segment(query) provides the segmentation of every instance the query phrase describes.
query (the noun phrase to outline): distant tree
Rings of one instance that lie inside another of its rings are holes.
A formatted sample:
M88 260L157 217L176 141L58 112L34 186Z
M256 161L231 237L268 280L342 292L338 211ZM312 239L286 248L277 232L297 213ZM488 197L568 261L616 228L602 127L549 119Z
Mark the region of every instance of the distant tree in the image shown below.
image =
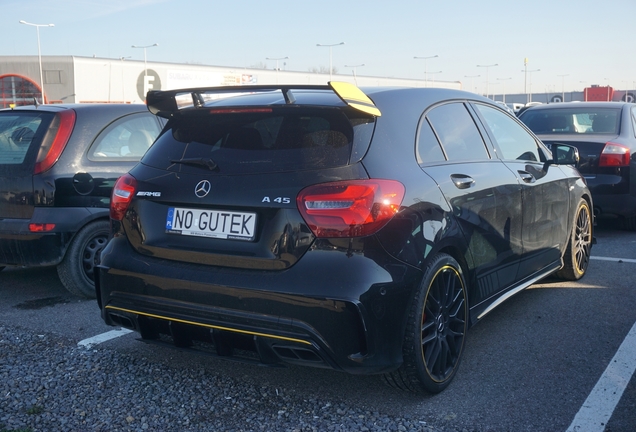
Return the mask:
M321 66L319 67L311 67L307 70L312 73L329 74L329 67L327 66ZM336 74L338 70L337 69L336 67L333 67L332 74Z
M256 64L252 64L250 67L250 68L257 69L268 69L267 64L261 61Z

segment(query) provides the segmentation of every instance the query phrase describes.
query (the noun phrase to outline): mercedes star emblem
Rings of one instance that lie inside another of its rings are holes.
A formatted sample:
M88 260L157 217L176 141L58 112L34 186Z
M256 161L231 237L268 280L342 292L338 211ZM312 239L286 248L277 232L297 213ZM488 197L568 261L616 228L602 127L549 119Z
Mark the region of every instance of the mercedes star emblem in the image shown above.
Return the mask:
M211 185L209 181L207 180L203 180L198 183L197 184L195 188L195 194L198 198L202 198L206 196L207 196L211 189Z

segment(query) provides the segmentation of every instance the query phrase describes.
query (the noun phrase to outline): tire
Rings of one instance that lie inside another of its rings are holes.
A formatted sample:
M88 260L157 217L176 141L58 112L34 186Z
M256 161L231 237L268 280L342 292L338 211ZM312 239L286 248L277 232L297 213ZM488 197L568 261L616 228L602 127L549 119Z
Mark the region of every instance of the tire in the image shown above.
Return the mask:
M58 265L57 269L58 275L62 283L68 291L75 295L93 299L96 297L94 281L94 271L101 251L107 243L110 230L110 222L105 220L100 220L89 224L83 227L75 236L70 245L62 262Z
M417 393L439 393L449 385L456 374L462 358L468 324L468 309L466 289L461 269L458 263L449 255L442 253L434 257L428 266L423 279L410 308L403 344L403 363L397 371L384 375L384 381L394 387Z
M563 256L563 268L556 273L557 277L564 280L575 281L581 279L585 274L587 270L590 258L592 243L592 219L589 204L582 198L578 204L566 250Z

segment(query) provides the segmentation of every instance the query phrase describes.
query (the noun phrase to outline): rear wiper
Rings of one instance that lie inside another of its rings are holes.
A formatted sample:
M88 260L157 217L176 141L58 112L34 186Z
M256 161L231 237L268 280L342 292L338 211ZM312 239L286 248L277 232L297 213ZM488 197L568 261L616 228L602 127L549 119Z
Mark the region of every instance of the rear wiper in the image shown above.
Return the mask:
M172 160L169 162L174 163L189 165L194 166L200 166L207 167L210 171L214 170L218 167L217 163L210 158L182 158L184 159Z

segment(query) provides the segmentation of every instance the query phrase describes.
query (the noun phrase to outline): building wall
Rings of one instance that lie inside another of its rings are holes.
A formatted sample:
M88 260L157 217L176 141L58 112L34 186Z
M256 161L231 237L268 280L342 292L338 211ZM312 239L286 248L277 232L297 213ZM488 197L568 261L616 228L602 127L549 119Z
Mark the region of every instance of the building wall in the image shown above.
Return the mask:
M138 60L67 56L42 56L42 65L44 80L44 91L48 102L81 103L111 102L142 103L148 90L154 89L163 90L183 88L251 84L326 84L329 80L351 82L361 87L370 86L386 86L437 87L461 89L461 82L429 81L394 78L372 77L335 74L323 74L266 69L239 68L184 64L149 62L145 63ZM40 85L38 56L0 56L0 75L15 74L28 77Z

